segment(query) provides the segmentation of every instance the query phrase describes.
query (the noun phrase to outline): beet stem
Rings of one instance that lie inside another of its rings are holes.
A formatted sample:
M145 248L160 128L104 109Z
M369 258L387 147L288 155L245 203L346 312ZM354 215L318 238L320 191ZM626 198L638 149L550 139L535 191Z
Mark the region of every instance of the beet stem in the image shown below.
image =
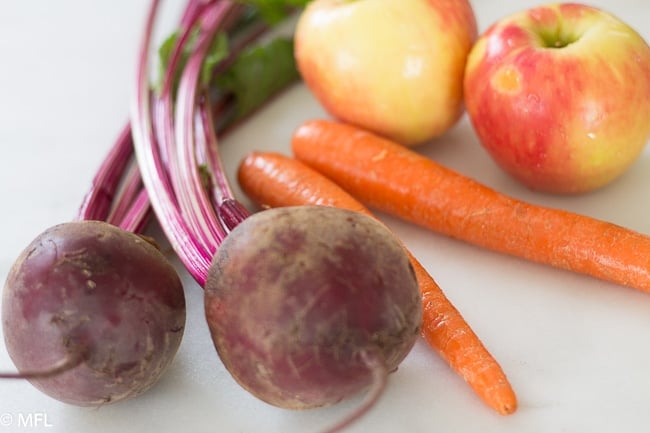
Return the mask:
M156 102L156 111L157 117L154 125L158 131L161 151L166 158L166 165L169 172L169 182L180 213L186 222L188 228L201 247L203 255L211 257L214 253L213 244L213 238L222 239L226 233L220 225L212 223L216 220L213 209L208 206L204 197L198 194L189 194L197 181L198 175L188 175L182 159L178 157L177 144L178 138L174 120L174 92L171 86L177 77L183 53L193 31L200 21L207 13L209 18L210 6L207 2L193 8L184 16L176 43L173 49L171 58L167 67L162 90ZM176 96L178 100L182 100L183 96L179 87ZM188 61L185 71L190 66Z
M199 151L204 153L211 174L212 186L212 195L215 203L220 203L227 198L232 198L233 194L226 176L222 161L219 152L219 147L217 135L214 126L214 122L207 95L203 95L200 101L199 111L201 120L199 124L204 133Z
M140 47L136 72L136 85L132 108L132 122L135 151L138 161L143 181L149 194L149 198L160 223L172 246L186 267L197 281L204 282L206 277L211 258L204 254L199 242L191 233L177 206L169 180L165 165L161 159L151 115L151 100L152 96L148 83L148 57L156 14L159 4L159 0L152 0L145 26L144 36Z
M118 226L124 219L129 209L142 188L143 188L139 171L137 164L131 164L131 165L123 176L121 188L116 192L113 205L110 212L106 218L106 222Z
M92 185L79 209L77 216L77 220L106 220L116 191L119 187L120 181L131 157L133 153L130 125L126 125L98 170L93 180Z
M331 427L320 433L336 433L340 432L363 417L369 410L373 408L383 393L387 385L389 372L384 361L376 351L370 351L362 350L359 355L373 377L372 383L361 405L351 413Z
M181 77L177 91L176 118L176 156L171 158L178 164L178 177L173 177L178 186L176 190L183 213L186 217L189 225L199 234L199 238L204 240L208 249L213 255L218 246L225 237L226 233L216 216L209 197L206 193L203 182L197 167L195 148L196 137L195 122L197 112L198 90L199 78L201 74L203 62L211 43L230 12L235 12L234 5L229 2L215 3L213 7L206 9L202 17L201 28L196 47L187 61Z
M124 216L117 225L124 230L133 232L134 233L141 233L148 222L152 213L151 210L149 198L145 189L141 188L131 203L131 205Z

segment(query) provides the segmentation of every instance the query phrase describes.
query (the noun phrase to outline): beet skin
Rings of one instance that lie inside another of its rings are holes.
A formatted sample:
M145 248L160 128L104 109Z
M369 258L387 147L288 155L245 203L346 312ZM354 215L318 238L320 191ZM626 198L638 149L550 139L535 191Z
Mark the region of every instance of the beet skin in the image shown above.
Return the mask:
M159 250L141 237L103 222L84 221L57 225L40 234L20 255L8 275L2 296L2 324L8 352L20 372L45 371L67 359L82 356L82 362L75 367L49 378L29 379L32 384L50 396L68 403L86 406L114 402L139 395L155 383L172 360L179 346L185 323L185 300L181 282L175 270Z
M409 352L419 335L422 315L420 293L409 259L398 241L381 223L359 213L323 206L300 206L266 210L249 217L229 234L215 256L206 285L205 298L206 315L215 347L228 370L241 385L260 399L277 406L296 409L310 408L332 404L368 388L376 378L366 360L370 358L383 364L385 371L393 371Z

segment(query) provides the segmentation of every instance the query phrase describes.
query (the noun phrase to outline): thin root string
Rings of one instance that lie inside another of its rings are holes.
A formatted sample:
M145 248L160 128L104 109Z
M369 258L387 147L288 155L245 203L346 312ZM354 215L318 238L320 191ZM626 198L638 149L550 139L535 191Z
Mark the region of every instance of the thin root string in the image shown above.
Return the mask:
M388 380L388 370L384 362L376 351L370 352L364 350L359 355L372 374L372 384L360 406L351 413L334 425L320 433L336 433L340 432L364 416L377 402L385 390Z
M73 369L83 363L86 359L86 354L82 350L62 360L57 364L50 368L42 370L36 370L17 372L0 372L0 379L44 379L53 377Z

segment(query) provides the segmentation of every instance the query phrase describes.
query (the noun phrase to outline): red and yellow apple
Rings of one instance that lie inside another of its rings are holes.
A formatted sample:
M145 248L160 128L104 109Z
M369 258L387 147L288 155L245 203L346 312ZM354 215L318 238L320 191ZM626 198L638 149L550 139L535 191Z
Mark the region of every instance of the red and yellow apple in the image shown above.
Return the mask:
M303 80L324 108L334 117L367 129L409 146L422 143L445 132L456 123L463 111L463 75L467 56L478 35L474 13L468 0L314 0L305 9L299 18L295 33L295 51L296 61Z
M583 193L606 185L623 173L638 157L650 138L650 47L638 33L615 16L597 8L576 4L549 4L513 14L498 21L479 37L468 58L464 82L466 108L479 140L494 160L508 173L532 189L556 193Z

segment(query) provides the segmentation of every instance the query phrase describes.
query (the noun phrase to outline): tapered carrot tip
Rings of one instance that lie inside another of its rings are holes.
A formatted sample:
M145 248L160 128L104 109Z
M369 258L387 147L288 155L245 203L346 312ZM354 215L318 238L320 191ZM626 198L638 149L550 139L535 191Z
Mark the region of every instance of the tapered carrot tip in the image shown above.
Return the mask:
M500 414L507 415L517 411L517 400L516 395L501 366L484 345L480 339L440 288L419 262L411 255L415 271L421 288L424 313L422 335L430 345L466 382L487 405Z
M518 405L515 393L513 391L509 383L505 382L501 382L494 387L498 389L488 390L484 400L500 414L503 415L509 415L513 413L517 410Z
M439 335L434 335L428 330L424 330L423 335L430 345L435 348L438 352L465 381L486 405L502 415L509 415L515 412L518 407L517 397L503 370L498 363L483 346L477 343L478 337L474 335L468 336L466 335L458 341L445 344L441 342ZM475 345L468 347L466 339L472 341ZM453 346L457 346L459 350L455 351Z
M514 413L518 407L517 398L515 393L503 370L499 364L489 353L484 347L475 346L464 353L464 355L450 362L456 365L462 376L479 397L490 407L498 413L502 415L508 415ZM471 340L475 340L479 337L472 337ZM468 343L461 343L464 347ZM467 363L464 367L461 364Z
M506 402L501 402L499 413L503 415L509 415L515 412L518 406L516 399L516 398L513 394L512 399L512 401Z
M516 395L502 368L482 344L476 335L468 327L464 330L456 328L455 335L445 342L441 341L440 330L433 334L431 329L423 329L423 336L465 381L486 405L502 415L510 415L517 410L518 404Z

